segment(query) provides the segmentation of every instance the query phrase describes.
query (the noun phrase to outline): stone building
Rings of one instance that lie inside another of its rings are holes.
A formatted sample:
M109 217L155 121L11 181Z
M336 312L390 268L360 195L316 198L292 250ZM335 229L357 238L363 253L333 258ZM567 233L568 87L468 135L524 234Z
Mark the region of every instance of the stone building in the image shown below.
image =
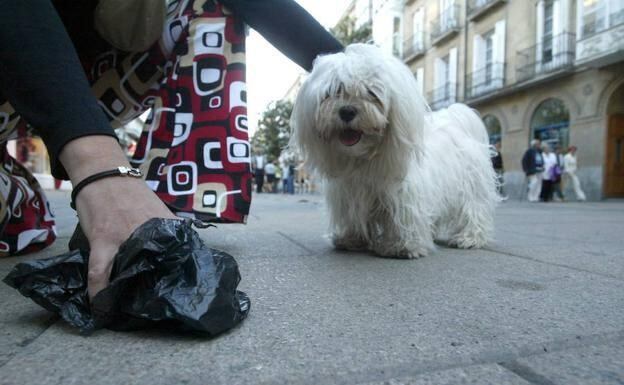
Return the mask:
M624 0L408 0L403 5L402 18L394 21L393 28L400 24L403 43L399 54L414 73L432 109L442 108L454 102L464 102L479 110L488 129L492 143L500 139L505 167L506 193L520 199L525 188L525 178L520 161L532 138L538 138L554 147L566 148L570 145L578 146L579 176L589 199L599 199L624 196Z

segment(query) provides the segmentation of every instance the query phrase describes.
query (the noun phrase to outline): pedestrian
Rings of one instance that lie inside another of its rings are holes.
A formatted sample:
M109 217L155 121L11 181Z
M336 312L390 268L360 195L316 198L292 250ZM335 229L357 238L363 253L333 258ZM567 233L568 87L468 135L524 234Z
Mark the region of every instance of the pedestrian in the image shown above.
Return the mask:
M263 190L265 178L265 159L263 155L256 155L253 160L253 167L254 178L256 186L256 193L261 193L265 190Z
M507 196L504 195L504 167L503 160L501 152L501 142L500 140L495 143L494 148L496 150L496 154L492 157L491 156L492 165L495 171L497 178L497 185L498 193L502 200L507 200Z
M586 196L582 188L578 177L576 174L578 167L577 159L576 155L577 147L575 146L570 146L567 153L564 157L564 174L568 180L572 182L573 189L575 193L576 199L579 201L586 201Z
M275 191L274 187L276 180L276 168L272 160L269 160L267 164L265 165L264 170L266 177L267 184L266 188L267 192L271 193Z
M281 186L281 182L283 178L283 173L282 168L278 165L276 163L275 168L276 168L275 175L275 180L273 184L273 192L275 193L279 193L280 191Z
M288 186L289 168L287 163L286 162L282 160L281 162L282 178L282 193L284 194L288 193Z
M539 139L535 139L531 141L529 148L522 157L522 167L528 181L528 187L527 198L529 202L538 202L541 193L543 172L544 170L544 161L541 152L541 143Z
M555 180L554 171L557 163L556 156L551 150L548 144L544 143L542 146L542 155L543 159L544 169L542 173L542 187L540 195L540 199L545 202L548 202L552 200L553 192L553 184Z
M554 179L553 182L553 199L557 201L565 201L564 195L562 191L562 176L564 168L564 156L562 152L561 146L557 145L555 148L556 164L552 171Z
M129 33L143 25L159 26L162 30L146 48L123 49L102 38L94 23L95 8L107 0L30 0L26 1L0 0L0 138L8 138L13 131L23 132L27 122L39 132L48 149L53 177L71 180L74 186L86 182L73 203L90 246L88 294L93 295L107 285L113 259L119 247L136 228L151 218L176 218L178 213L205 221L244 222L249 210L251 169L247 131L245 69L245 24L255 29L292 60L308 71L318 54L342 52L342 45L293 0L256 1L238 0L207 0L169 1L162 21L130 23ZM0 192L12 211L23 213L21 218L5 215L0 222L2 253L10 255L42 248L54 241L54 225L42 191L30 173L9 157L2 145L3 165L0 170L9 185ZM147 183L138 178L141 174L132 169L112 130L132 120L151 108L151 114L132 160L132 165L139 167ZM11 201L18 190L38 199ZM221 204L215 205L204 197L215 195ZM127 13L124 17L141 19L142 13ZM113 33L123 31L113 22ZM165 3L141 2L158 6ZM126 175L131 177L117 178L112 175Z

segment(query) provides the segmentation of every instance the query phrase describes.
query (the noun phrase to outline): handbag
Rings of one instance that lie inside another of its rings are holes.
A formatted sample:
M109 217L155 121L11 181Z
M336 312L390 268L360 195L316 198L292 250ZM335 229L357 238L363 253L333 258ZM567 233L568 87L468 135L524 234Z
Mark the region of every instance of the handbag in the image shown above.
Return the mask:
M101 37L114 47L122 51L131 52L147 51L162 35L167 14L167 0L99 0L94 16L94 27Z
M555 181L559 181L563 172L562 168L557 164L556 164L552 167L551 172L551 180Z

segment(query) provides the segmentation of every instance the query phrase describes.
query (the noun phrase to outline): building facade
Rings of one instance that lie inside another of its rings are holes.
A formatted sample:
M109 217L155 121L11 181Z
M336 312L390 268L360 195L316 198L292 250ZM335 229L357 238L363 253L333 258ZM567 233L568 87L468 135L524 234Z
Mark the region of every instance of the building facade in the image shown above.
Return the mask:
M491 142L501 141L505 167L506 193L512 197L521 198L526 187L520 161L531 139L538 138L554 147L565 149L572 144L578 147L579 177L590 200L624 196L624 0L408 0L402 3L402 17L391 25L373 26L394 33L395 23L401 24L401 49L392 51L401 57L413 72L432 109L443 108L455 102L463 102L479 110L490 134ZM388 0L391 11L395 10L397 3Z

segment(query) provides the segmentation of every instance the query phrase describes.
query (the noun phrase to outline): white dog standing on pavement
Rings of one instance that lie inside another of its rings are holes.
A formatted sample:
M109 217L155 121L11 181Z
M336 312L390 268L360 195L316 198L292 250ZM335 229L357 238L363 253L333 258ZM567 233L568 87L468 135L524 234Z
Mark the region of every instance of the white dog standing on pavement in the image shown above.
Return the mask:
M454 104L445 110L431 113L418 89L414 76L402 62L371 45L355 44L346 48L345 52L318 57L312 72L300 90L293 110L291 124L294 131L290 142L304 155L305 165L324 179L331 220L333 241L336 248L351 250L370 250L384 257L413 258L426 255L434 248L434 239L462 248L483 247L493 233L494 209L499 199L496 188L496 176L491 164L487 133L479 116L464 104Z

